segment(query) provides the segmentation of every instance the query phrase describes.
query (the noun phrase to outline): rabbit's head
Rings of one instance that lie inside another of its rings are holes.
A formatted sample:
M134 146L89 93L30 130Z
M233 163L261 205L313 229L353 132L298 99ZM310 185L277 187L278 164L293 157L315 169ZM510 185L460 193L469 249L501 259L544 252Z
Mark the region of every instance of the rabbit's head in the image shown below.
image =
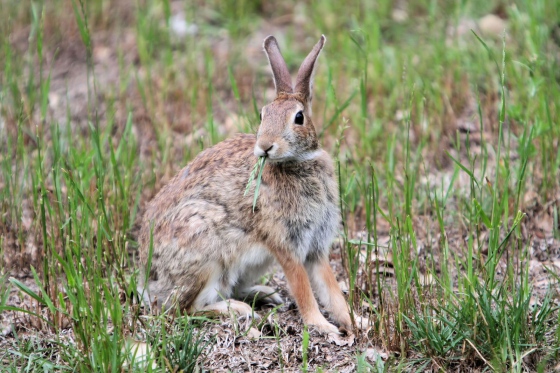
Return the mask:
M311 105L313 84L313 76L316 65L316 61L326 40L324 34L303 62L297 74L295 89L292 85L291 77L280 51L276 40L272 35L266 38L263 45L271 67L277 95L275 100L261 109L261 123L257 135L257 139L254 151L255 156L266 156L271 162L302 161L312 159L318 154L319 148L318 140L311 117L312 111Z

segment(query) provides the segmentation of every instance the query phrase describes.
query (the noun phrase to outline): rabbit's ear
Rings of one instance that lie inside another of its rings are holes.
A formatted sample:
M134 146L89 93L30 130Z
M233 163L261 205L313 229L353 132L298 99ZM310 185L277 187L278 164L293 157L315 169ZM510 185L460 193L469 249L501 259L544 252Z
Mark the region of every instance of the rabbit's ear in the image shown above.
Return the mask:
M284 93L293 93L291 77L286 64L282 56L276 40L273 36L268 36L264 41L263 46L273 72L273 76L277 95Z
M301 94L306 101L310 102L312 97L313 89L313 77L316 65L316 61L326 41L326 37L322 35L318 43L317 43L301 65L297 75L295 88L295 92Z

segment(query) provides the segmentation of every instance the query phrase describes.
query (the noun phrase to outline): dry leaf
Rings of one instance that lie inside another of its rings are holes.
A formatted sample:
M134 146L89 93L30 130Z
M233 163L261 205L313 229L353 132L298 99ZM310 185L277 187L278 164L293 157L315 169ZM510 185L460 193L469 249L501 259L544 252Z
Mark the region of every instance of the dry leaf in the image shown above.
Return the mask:
M374 362L378 360L379 357L383 360L387 360L388 358L388 354L384 352L377 348L369 348L365 351L366 353L366 357L369 361Z
M254 327L251 327L248 332L247 331L246 337L250 339L255 340L260 338L262 334L259 330Z
M151 353L149 346L144 342L136 341L132 339L128 339L123 350L127 356L127 360L124 362L123 367L128 367L129 363L132 367L139 368L146 368L146 362L152 359L152 369L157 367L156 363L149 354Z
M432 274L428 273L429 274L420 274L419 277L419 281L420 285L425 286L432 285L436 283L435 279Z
M394 268L391 267L393 266L388 266L387 263L383 263L378 266L374 263L370 264L372 267L372 272L374 272L389 277L393 277L395 273Z
M6 337L12 333L13 329L13 325L12 323L5 320L0 325L0 335L4 337Z
M365 317L359 316L355 316L354 319L355 323L357 328L361 330L367 330L369 326L369 319Z
M527 207L531 207L535 206L538 202L539 198L539 196L534 190L530 190L526 192L524 196L524 202Z
M343 335L333 333L329 333L327 339L330 343L334 343L338 346L351 346L354 344L355 338L354 334L350 334L346 336L341 336Z
M538 228L535 232L538 237L541 238L547 238L552 236L553 228L554 222L553 224L553 219L549 214L545 213L544 213L539 217L537 219L536 227Z

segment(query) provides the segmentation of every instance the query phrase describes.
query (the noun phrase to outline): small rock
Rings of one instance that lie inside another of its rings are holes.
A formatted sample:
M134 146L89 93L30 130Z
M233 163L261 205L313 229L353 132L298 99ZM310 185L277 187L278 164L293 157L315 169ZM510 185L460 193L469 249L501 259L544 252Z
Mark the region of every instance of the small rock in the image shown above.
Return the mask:
M8 336L12 333L13 329L13 324L7 321L0 324L0 335L4 336L2 337L6 337Z
M246 337L250 339L255 340L260 338L262 334L259 330L254 327L251 327L248 332L247 331Z
M388 354L376 348L369 348L364 352L366 353L366 357L369 361L374 362L378 360L380 357L383 361L388 359Z
M49 92L48 95L48 101L49 107L52 109L57 109L60 103L60 97L57 93L51 92Z
M501 36L505 30L507 25L506 21L497 16L493 14L488 14L480 19L478 22L478 26L482 34L490 36Z
M399 9L394 9L392 12L392 18L395 22L400 23L405 22L407 19L408 21L408 14L405 10Z
M198 33L198 26L195 24L189 24L185 19L183 14L179 13L170 17L170 29L176 36L180 37L184 37L188 35L194 35Z
M99 45L94 47L93 52L93 56L95 61L100 63L107 62L111 60L112 54L111 48L101 45Z

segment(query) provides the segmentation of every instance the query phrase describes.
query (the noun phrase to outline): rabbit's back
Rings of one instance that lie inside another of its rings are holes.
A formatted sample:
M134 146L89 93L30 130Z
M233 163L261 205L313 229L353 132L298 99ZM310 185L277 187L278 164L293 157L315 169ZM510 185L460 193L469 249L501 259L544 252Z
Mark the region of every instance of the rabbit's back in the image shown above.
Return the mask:
M186 249L197 246L197 242L205 239L205 232L218 227L220 222L225 221L236 223L237 217L243 217L231 209L240 207L239 191L244 189L251 169L255 161L252 153L255 141L255 135L240 134L203 151L190 163L185 167L166 185L162 189L150 203L146 211L140 235L140 259L144 265L147 261L148 247L152 239L155 255L158 247L176 239L178 245Z
M242 198L247 179L255 160L253 153L255 136L242 134L224 141L202 152L173 178L156 196L147 207L139 237L141 265L145 268L151 249L152 253L150 271L148 278L150 296L157 296L159 302L164 302L174 288L180 288L181 296L178 300L181 308L190 308L194 299L198 297L201 303L216 297L216 291L227 296L235 282L239 282L240 270L234 264L241 259L257 266L269 264L271 257L266 251L260 250L248 233L251 205L250 198ZM204 294L206 284L220 282L218 289L207 289L208 294ZM240 214L239 209L246 210L247 214Z

